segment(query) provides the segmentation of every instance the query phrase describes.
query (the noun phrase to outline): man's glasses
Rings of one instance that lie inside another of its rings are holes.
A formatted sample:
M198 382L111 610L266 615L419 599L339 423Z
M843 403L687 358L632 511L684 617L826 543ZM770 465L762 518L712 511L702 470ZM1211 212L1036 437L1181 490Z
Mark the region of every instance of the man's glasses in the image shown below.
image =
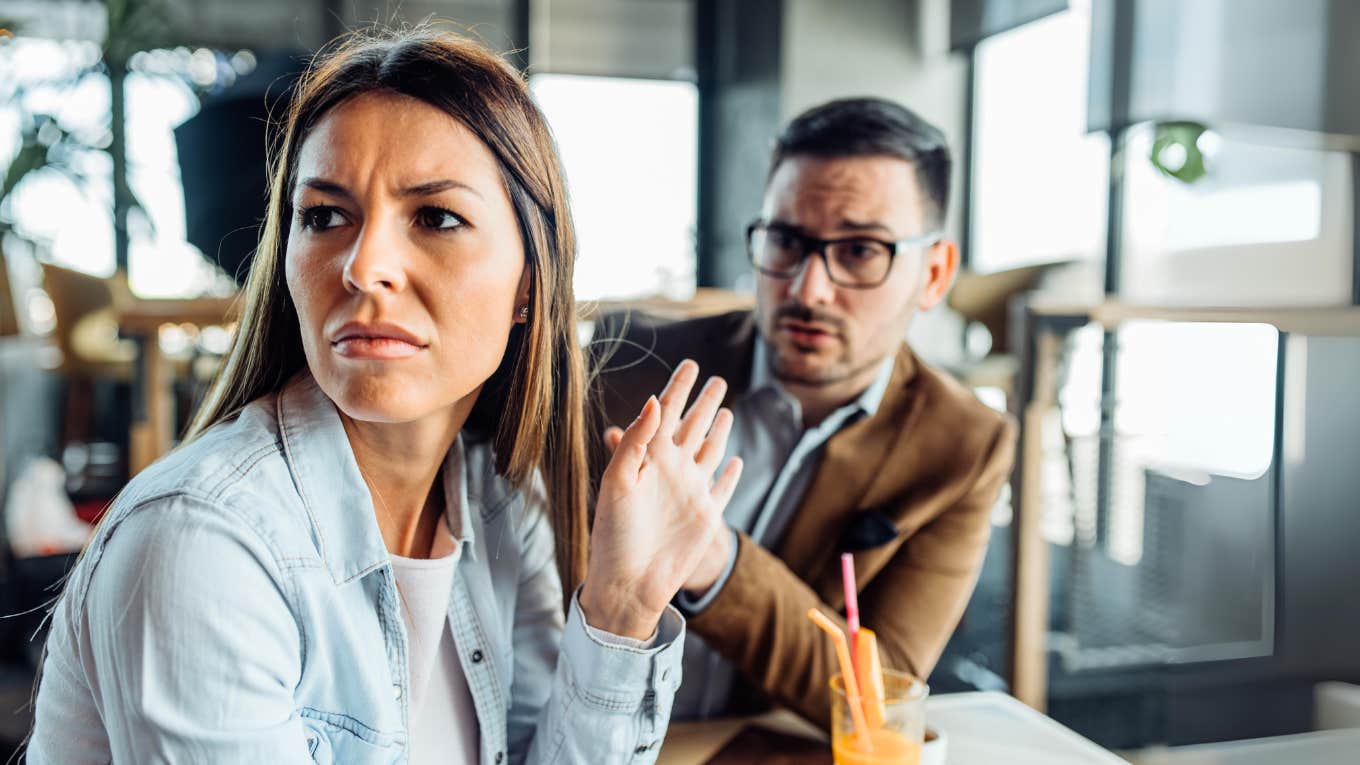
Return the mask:
M840 286L854 288L874 288L887 280L895 256L903 250L930 246L939 241L942 234L935 232L894 241L887 241L869 237L851 237L827 240L806 235L794 227L779 223L768 223L757 220L747 227L748 254L754 267L763 274L777 278L793 278L799 273L808 257L815 255L822 257L831 281Z

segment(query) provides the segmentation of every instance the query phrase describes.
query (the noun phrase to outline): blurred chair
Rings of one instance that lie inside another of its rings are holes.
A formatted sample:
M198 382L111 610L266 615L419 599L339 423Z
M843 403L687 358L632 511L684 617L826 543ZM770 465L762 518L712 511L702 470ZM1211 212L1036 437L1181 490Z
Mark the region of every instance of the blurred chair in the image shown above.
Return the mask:
M0 336L13 336L21 333L17 308L17 295L10 280L6 259L1 244L0 247Z
M136 354L135 344L118 336L118 303L128 291L121 275L102 278L50 264L43 263L43 288L52 300L57 326L55 335L62 358L61 370L68 375L129 380Z
M946 300L948 306L963 316L967 321L980 323L990 332L992 340L991 354L1010 352L1009 345L1010 339L1008 330L1009 304L1012 297L1038 288L1044 275L1053 269L1069 264L1065 260L1016 268L990 273L960 272Z
M56 320L55 338L62 357L59 370L69 382L63 421L63 443L86 439L92 410L93 385L96 380L131 381L137 356L136 343L119 337L117 304L128 291L120 276L101 278L44 262L42 266L44 288L52 302Z
M947 307L962 317L966 325L962 340L965 360L957 366L948 368L962 383L971 388L989 387L999 389L1009 400L1015 376L1019 369L1018 352L1010 347L1010 303L1015 296L1039 289L1046 274L1067 265L1066 260L1011 269L990 273L960 272L946 299ZM977 326L985 328L991 344L983 350L970 347L970 329Z

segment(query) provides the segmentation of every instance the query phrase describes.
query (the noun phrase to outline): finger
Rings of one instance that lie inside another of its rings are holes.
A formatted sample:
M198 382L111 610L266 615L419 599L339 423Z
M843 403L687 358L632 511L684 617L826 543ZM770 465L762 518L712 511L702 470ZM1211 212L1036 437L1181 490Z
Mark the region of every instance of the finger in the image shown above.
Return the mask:
M676 424L680 419L685 403L698 376L698 366L694 361L686 359L678 365L659 398L661 406L661 421L658 432L664 436L673 434Z
M612 426L606 429L603 439L607 450L612 454L617 448L623 436L624 431L616 426Z
M603 481L624 481L629 487L634 484L645 460L647 446L657 431L660 421L659 411L661 406L654 395L648 399L637 418L622 434L603 477Z
M742 471L742 460L738 457L733 457L725 466L712 488L710 494L714 500L717 512L721 514L732 497Z
M695 459L705 473L711 475L717 468L725 451L727 442L735 417L729 409L721 408L713 420L712 428L697 452Z
M713 425L714 416L726 394L727 386L726 381L719 377L712 377L705 384L699 396L681 421L674 437L675 443L691 453L696 450Z

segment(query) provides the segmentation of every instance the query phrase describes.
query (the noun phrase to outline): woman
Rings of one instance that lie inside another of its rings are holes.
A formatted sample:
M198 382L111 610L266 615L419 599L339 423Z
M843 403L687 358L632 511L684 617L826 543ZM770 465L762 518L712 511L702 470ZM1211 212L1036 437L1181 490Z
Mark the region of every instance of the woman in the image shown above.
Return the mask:
M715 477L730 426L721 381L711 381L683 413L698 368L687 362L620 438L600 484L587 559L582 363L576 341L571 283L574 239L559 166L546 126L516 73L483 48L455 37L419 32L376 39L352 38L313 64L298 86L275 159L269 207L234 346L183 446L136 478L113 505L55 607L28 755L31 762L565 762L647 762L655 758L680 676L683 623L667 602L696 575L697 554L722 527L720 515L740 472L734 460Z

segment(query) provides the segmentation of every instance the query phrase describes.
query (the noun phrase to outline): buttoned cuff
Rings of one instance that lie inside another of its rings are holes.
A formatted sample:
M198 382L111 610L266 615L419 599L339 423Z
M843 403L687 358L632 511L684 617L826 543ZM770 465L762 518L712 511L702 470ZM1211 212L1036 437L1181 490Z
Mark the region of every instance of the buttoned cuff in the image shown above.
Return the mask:
M733 538L728 560L723 571L714 584L709 587L707 591L697 598L682 590L674 597L674 603L685 616L695 616L706 610L718 596L728 581L735 567L740 540L737 532L733 529L728 529Z
M675 608L667 606L651 639L644 641L631 640L589 626L580 607L579 592L573 596L563 635L561 658L566 663L574 690L585 703L610 711L635 710L650 692L655 701L665 705L664 713L668 718L670 700L680 683L685 624L683 617Z

